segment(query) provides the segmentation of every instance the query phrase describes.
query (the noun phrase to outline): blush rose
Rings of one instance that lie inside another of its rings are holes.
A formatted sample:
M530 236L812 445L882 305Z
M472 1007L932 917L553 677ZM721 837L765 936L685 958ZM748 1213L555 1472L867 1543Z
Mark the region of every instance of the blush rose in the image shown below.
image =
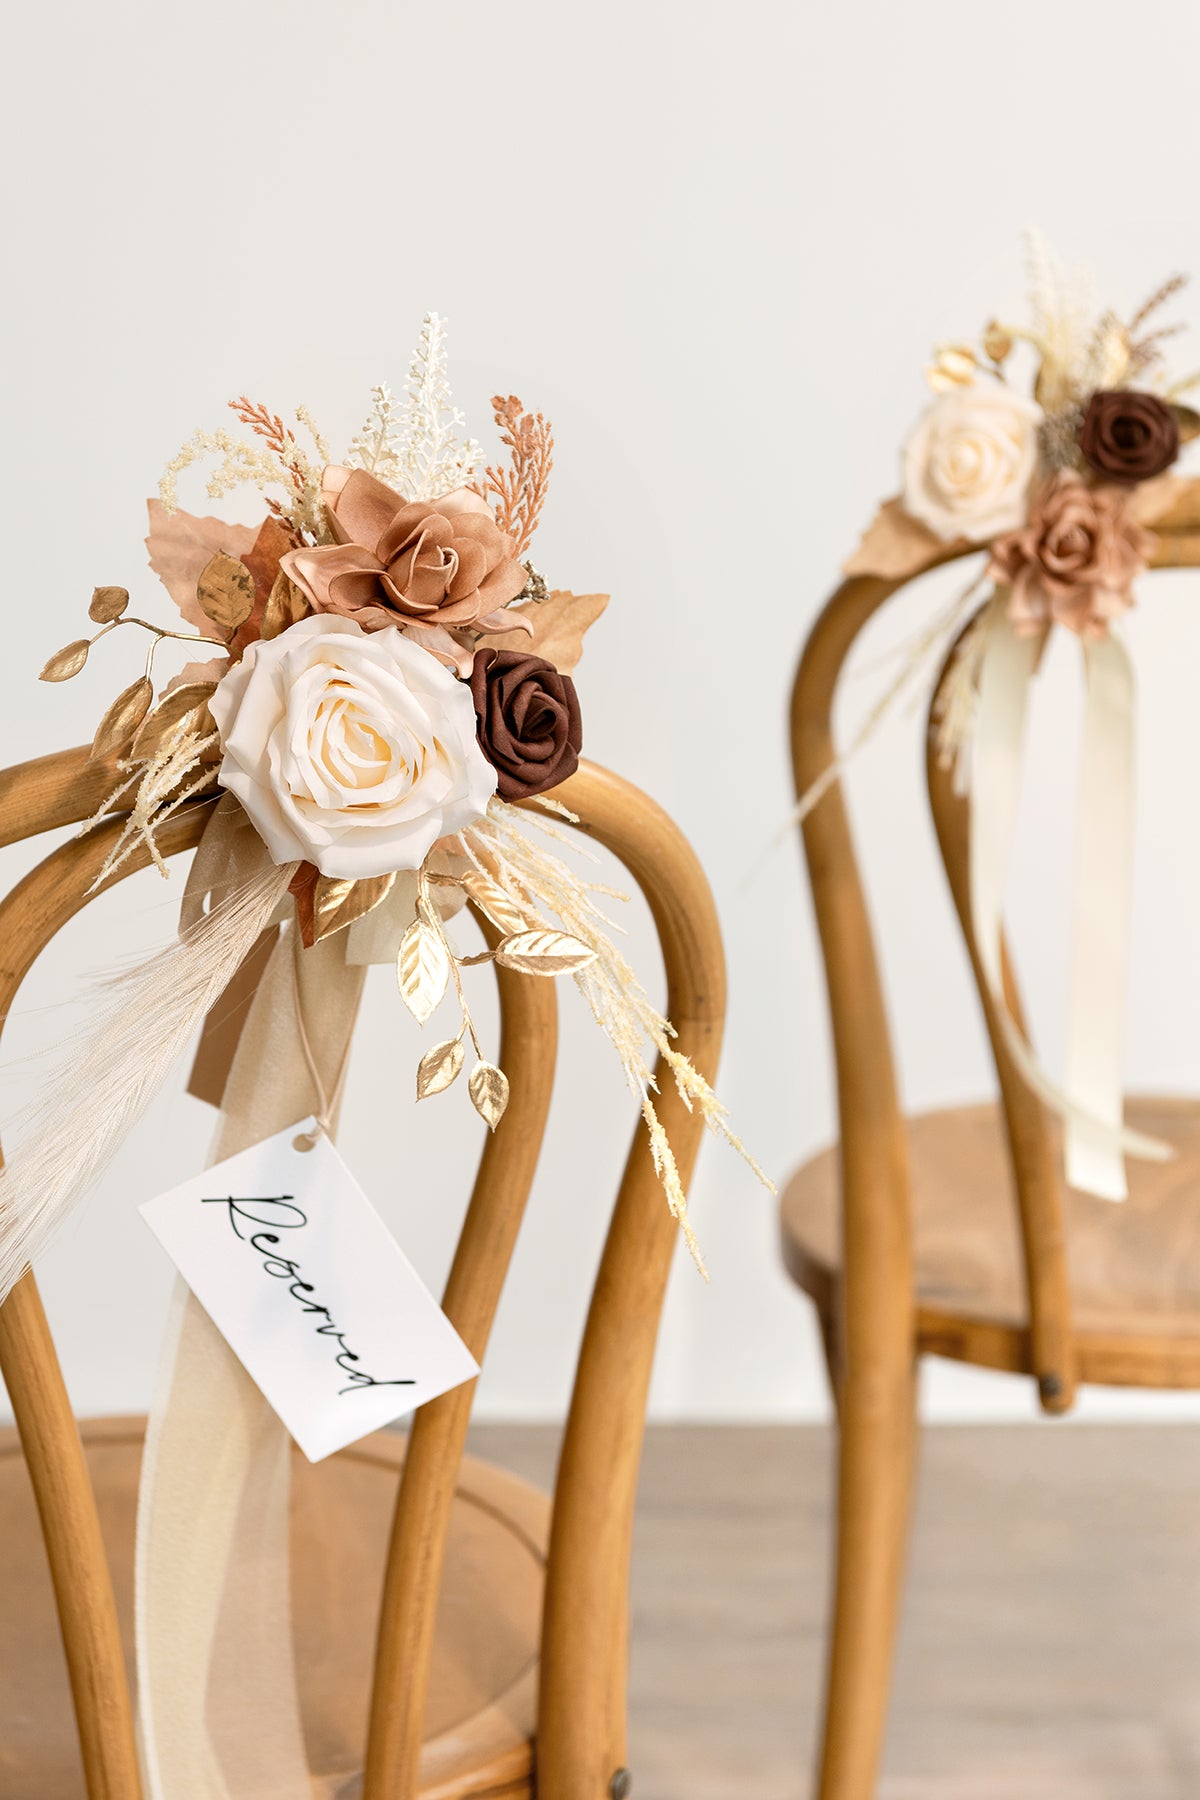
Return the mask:
M1034 499L1026 525L995 540L988 572L993 579L1010 584L1009 616L1020 633L1033 633L1053 622L1063 624L1084 636L1103 637L1110 622L1132 606L1132 582L1146 565L1156 540L1132 518L1124 492L1112 487L1091 487L1075 471L1061 471L1051 478Z

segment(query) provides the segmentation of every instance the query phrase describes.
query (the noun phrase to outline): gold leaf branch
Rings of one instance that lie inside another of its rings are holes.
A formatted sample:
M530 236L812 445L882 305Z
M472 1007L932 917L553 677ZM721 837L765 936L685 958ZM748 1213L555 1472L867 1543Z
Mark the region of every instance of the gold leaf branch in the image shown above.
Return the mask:
M684 1105L700 1114L707 1129L731 1143L770 1192L773 1186L730 1127L727 1112L690 1060L674 1047L672 1026L653 1005L632 968L613 944L608 932L614 928L596 903L596 895L610 895L613 890L583 880L560 858L524 831L524 820L531 820L542 837L575 843L550 819L538 813L524 813L493 799L486 819L461 834L460 842L477 871L499 887L518 910L558 919L564 933L593 953L572 973L596 1020L616 1049L630 1090L637 1096L647 1128L652 1158L673 1216L677 1219L698 1269L706 1271L688 1215L686 1197L671 1147L654 1105L655 1081L651 1057L656 1054L667 1064Z

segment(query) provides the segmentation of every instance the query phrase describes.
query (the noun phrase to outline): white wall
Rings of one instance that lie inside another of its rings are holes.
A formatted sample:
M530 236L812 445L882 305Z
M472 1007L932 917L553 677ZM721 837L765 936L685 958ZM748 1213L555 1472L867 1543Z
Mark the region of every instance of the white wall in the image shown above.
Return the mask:
M794 655L815 608L877 499L894 486L897 444L923 400L921 365L931 344L1022 305L1021 229L1036 221L1071 259L1093 262L1103 296L1126 308L1174 267L1200 269L1195 92L1200 16L1190 4L1060 0L1056 5L675 3L397 5L394 0L213 0L191 6L76 2L23 9L8 31L12 80L4 111L6 541L3 754L7 762L80 740L125 673L120 639L70 688L38 687L41 660L78 630L94 582L130 584L143 608L167 604L142 566L143 500L178 443L243 390L284 409L303 399L344 443L375 379L399 383L423 310L449 316L457 398L485 428L493 390L516 391L555 419L560 453L537 557L556 583L614 594L580 671L589 753L644 784L680 819L711 873L728 938L733 995L722 1090L755 1153L779 1175L830 1133L830 1074L808 901L792 844L761 860L789 805L783 713ZM671 1295L654 1392L659 1415L807 1417L825 1406L809 1312L775 1269L773 1207L734 1157L713 1147L696 1179L695 1214L714 1278L707 1290L681 1260ZM1186 1087L1200 1079L1195 957L1194 661L1200 642L1193 581L1162 578L1132 625L1147 705L1130 1080ZM629 1120L611 1056L567 991L567 1061L549 1147L480 1399L492 1416L543 1416L563 1403L588 1281ZM910 715L884 729L853 777L883 934L908 1102L926 1106L982 1093L988 1070L919 794L919 722ZM199 1166L212 1117L175 1084L42 1271L77 1402L89 1410L144 1405L170 1277L134 1203ZM430 1280L440 1279L478 1134L462 1096L408 1106L418 1035L378 971L354 1065L344 1139L351 1160ZM1069 645L1058 646L1043 690L1015 920L1051 1056L1059 1046L1065 851L1078 681ZM71 929L53 969L34 972L6 1037L6 1061L63 1032L79 977L169 936L180 883L144 875ZM1031 1411L1023 1386L939 1368L926 1390L941 1415ZM926 588L870 642L868 659L912 630L931 600ZM7 1069L5 1118L31 1078ZM644 919L634 946L651 967ZM5 881L28 860L6 852Z

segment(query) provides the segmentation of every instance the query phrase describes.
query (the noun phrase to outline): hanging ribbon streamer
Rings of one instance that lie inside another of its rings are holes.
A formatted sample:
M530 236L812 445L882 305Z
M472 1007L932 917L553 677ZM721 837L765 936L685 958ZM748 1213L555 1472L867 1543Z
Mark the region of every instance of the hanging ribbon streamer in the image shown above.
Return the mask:
M290 1616L288 1434L203 1310L179 1282L145 1448L138 1514L136 1623L140 1715L146 1800L307 1800L310 1788L297 1695ZM247 1018L228 1078L212 1161L224 1159L313 1112L335 1114L366 971L346 967L344 933L296 956L290 925L273 951ZM231 824L214 817L197 857L188 902L195 907L209 870L223 866Z
M983 975L1009 1053L1026 1084L1064 1120L1067 1177L1072 1186L1114 1201L1126 1197L1124 1154L1162 1161L1174 1155L1170 1145L1124 1127L1121 1076L1129 929L1129 900L1133 815L1133 676L1126 647L1114 633L1085 645L1087 688L1073 926L1074 933L1066 1084L1061 1088L1046 1075L1007 1005L1002 974L1003 904L1016 828L1030 684L1040 656L1041 638L1017 634L998 604L987 621L971 767L969 869L972 926Z

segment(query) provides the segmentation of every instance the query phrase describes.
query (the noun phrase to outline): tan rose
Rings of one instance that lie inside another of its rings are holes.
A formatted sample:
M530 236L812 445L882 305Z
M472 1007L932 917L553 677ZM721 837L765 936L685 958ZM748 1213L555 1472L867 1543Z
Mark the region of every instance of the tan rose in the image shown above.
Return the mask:
M1035 497L1026 525L995 540L988 572L995 580L1011 584L1009 616L1020 633L1029 634L1055 621L1085 636L1103 637L1110 622L1133 605L1132 582L1146 566L1156 540L1133 519L1124 494L1113 487L1089 487L1075 471L1062 471L1051 478Z
M349 617L369 632L396 625L449 666L469 674L473 654L453 632L530 630L523 616L505 610L526 585L527 572L517 559L513 539L500 529L484 498L465 488L433 500L408 501L370 473L333 465L325 470L321 491L336 544L292 550L280 564L317 611Z

